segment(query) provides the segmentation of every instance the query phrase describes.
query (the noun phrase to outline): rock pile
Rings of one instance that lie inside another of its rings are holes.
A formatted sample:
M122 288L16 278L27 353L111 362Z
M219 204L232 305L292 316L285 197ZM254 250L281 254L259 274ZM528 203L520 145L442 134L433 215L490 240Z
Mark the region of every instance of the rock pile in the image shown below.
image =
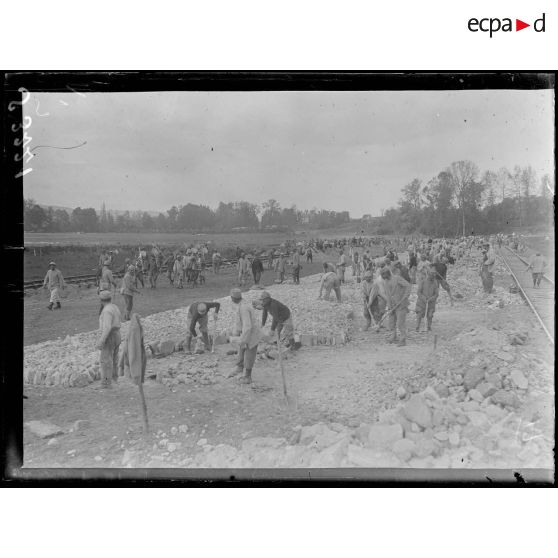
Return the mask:
M98 332L88 332L24 347L24 384L72 387L83 387L100 378L99 353L95 348ZM309 340L309 345L319 338L325 344L341 344L347 341L353 325L353 305L361 300L357 290L350 285L344 291L344 301L340 304L317 299L320 275L304 277L299 285L285 284L268 287L271 295L288 305L292 312L297 333ZM153 351L149 351L150 356L167 356L180 348L186 331L188 307L151 315L142 319L146 344L153 346ZM217 300L222 304L219 316L216 344L227 342L235 321L235 310L228 296ZM260 298L260 292L252 290L242 294L249 303ZM126 337L128 324L123 322L121 330L122 337Z

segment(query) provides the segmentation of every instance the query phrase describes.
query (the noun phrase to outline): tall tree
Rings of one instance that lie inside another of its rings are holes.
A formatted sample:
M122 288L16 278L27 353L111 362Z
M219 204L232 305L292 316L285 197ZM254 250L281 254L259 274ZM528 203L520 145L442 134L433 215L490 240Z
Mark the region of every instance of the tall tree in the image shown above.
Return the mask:
M454 189L456 200L461 213L462 229L462 235L465 236L466 232L466 219L465 214L468 201L475 198L474 191L477 185L476 180L479 172L477 166L472 162L467 160L463 160L452 163L447 171L451 178L451 182Z

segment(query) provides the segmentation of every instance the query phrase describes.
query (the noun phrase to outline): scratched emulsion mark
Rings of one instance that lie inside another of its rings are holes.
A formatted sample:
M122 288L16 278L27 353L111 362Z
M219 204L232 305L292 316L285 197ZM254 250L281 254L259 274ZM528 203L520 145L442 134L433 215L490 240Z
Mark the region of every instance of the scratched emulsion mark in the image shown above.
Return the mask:
M14 154L14 162L22 162L22 168L15 176L16 179L24 176L33 170L31 167L25 168L25 165L29 163L34 156L28 146L32 139L32 137L26 131L31 127L32 121L32 117L27 115L22 118L22 123L12 124L11 131L15 134L19 134L20 130L23 130L23 138L16 137L13 141L13 145L17 147L22 146L24 150L23 154ZM8 111L13 112L18 105L21 106L25 105L31 97L31 95L27 89L21 86L17 91L21 93L23 97L21 101L11 101L8 105Z

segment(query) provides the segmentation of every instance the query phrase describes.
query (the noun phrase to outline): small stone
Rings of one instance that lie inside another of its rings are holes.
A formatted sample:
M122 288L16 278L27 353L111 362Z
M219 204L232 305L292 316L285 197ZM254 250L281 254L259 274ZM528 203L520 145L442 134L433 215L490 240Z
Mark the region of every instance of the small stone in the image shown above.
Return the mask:
M411 425L411 432L415 433L419 433L421 431L419 426L414 422L412 422Z
M415 455L420 458L424 458L429 456L433 454L436 450L436 446L435 442L431 439L425 438L416 443L414 451Z
M477 411L480 407L479 403L476 401L468 401L461 404L461 407L464 412Z
M50 438L46 445L51 446L56 445L60 442L55 438Z
M407 393L404 387L400 386L397 390L396 394L399 399L404 399Z
M515 369L510 373L510 378L513 384L517 387L521 389L527 389L528 385L528 380L520 370Z
M104 459L100 456L98 455L94 457L94 460L97 462L99 462L103 460Z
M458 446L460 441L460 437L458 433L456 432L452 432L449 436L449 441L452 446Z
M478 368L470 368L465 374L463 379L463 383L466 389L469 390L475 388L478 384L484 380L485 374L484 369L476 367Z
M449 433L446 431L441 431L436 433L435 432L434 436L436 439L442 442L448 441L449 439Z
M450 397L449 396L450 392L449 391L449 387L444 384L437 384L434 388L439 397L444 398Z
M91 425L91 423L89 420L85 420L81 419L83 420L76 420L73 426L74 431L80 431L88 429Z
M478 390L473 388L474 389L469 390L468 394L471 399L480 403L484 400L484 396Z
M171 427L170 431L171 435L176 436L178 432L178 430L175 426Z
M503 352L497 352L496 356L500 359L506 362L512 363L515 359L514 355L508 352L501 351Z
M396 441L392 446L392 450L398 457L404 461L408 461L412 456L413 452L415 448L415 442L409 439L404 438Z
M494 393L491 397L492 402L500 405L505 406L515 407L519 406L519 401L515 393L509 391L503 390L499 390Z
M187 433L188 431L188 426L185 424L178 426L178 431L181 433Z
M203 446L207 444L207 439L204 438L200 438L197 443L198 446Z
M403 411L406 417L411 421L416 423L424 428L432 426L432 421L431 412L423 397L415 394L409 400L404 406Z
M484 398L488 397L497 391L497 389L492 383L486 382L481 382L481 383L477 385L476 389L481 395Z

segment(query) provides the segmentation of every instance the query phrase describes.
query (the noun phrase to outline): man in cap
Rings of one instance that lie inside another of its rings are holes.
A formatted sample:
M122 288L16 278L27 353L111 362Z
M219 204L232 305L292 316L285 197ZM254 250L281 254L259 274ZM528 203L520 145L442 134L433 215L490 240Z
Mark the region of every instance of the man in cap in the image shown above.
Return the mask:
M110 268L111 262L108 258L103 263L103 265L99 282L99 292L104 290L111 291L112 287L116 288L117 284L113 276L112 272Z
M263 291L261 295L261 301L263 309L262 320L262 328L266 324L268 313L272 315L271 333L276 331L281 341L287 339L287 347L294 346L294 329L290 309L285 305L272 297L267 291Z
M527 272L530 268L532 271L533 288L538 288L544 274L547 264L540 252L536 252L536 254L530 258L530 262L526 270Z
M242 299L242 291L238 288L233 288L230 293L231 299L236 308L236 317L234 331L235 335L240 336L239 342L240 346L235 371L236 374L240 374L244 369L244 375L241 379L242 383L250 384L252 380L252 372L256 357L258 344L262 337L262 334L255 311L252 306Z
M385 284L385 290L387 297L387 311L389 314L389 326L392 331L392 334L388 342L393 343L397 342L397 330L398 328L401 336L397 346L404 346L406 343L406 314L408 313L409 297L411 290L411 285L399 275L393 275L387 266L381 272L381 276Z
M322 272L326 273L331 272L335 272L336 270L336 268L334 264L329 262L324 262L322 265L324 271Z
M212 255L212 266L213 272L214 274L218 274L220 269L221 263L221 256L219 252L215 251Z
M318 299L321 299L323 290L325 289L325 294L324 299L329 301L331 290L333 289L336 295L337 301L341 303L341 281L338 275L335 272L329 271L323 274L320 284L320 289Z
M199 329L202 335L202 339L206 348L210 348L210 341L208 333L208 314L209 310L214 309L213 318L216 322L220 308L220 303L216 302L195 302L190 305L187 316L187 330L184 349L187 352L191 352L191 346L192 338L197 336L196 329L196 325L199 325Z
M169 284L173 285L173 281L174 259L175 261L174 255L171 251L164 261L164 265L166 266L167 270L167 277L169 281Z
M141 294L139 290L135 287L135 267L131 264L127 269L122 281L120 292L124 300L125 306L124 320L128 321L130 318L133 306L133 299L134 293Z
M426 316L427 322L427 330L431 331L432 320L434 315L436 302L439 294L439 284L436 278L436 270L432 268L428 271L426 279L419 282L417 289L417 298L415 310L417 316L416 323L416 331L419 332L422 319Z
M363 274L364 281L362 282L361 289L363 297L363 312L366 324L363 331L367 331L371 326L372 316L368 301L369 301L370 295L373 285L373 275L371 271L365 271L364 276Z
M53 309L53 304L56 304L56 309L60 309L61 307L59 290L65 288L65 284L64 279L60 270L56 268L56 263L52 260L49 264L49 268L44 279L43 288L47 288L47 284L50 291L50 299L48 307L49 311Z
M101 387L106 388L112 387L112 380L117 381L118 373L118 352L121 339L120 333L121 319L120 311L117 306L112 303L110 291L102 291L98 294L102 305L102 310L99 317L99 325L101 336L96 348L100 350Z

